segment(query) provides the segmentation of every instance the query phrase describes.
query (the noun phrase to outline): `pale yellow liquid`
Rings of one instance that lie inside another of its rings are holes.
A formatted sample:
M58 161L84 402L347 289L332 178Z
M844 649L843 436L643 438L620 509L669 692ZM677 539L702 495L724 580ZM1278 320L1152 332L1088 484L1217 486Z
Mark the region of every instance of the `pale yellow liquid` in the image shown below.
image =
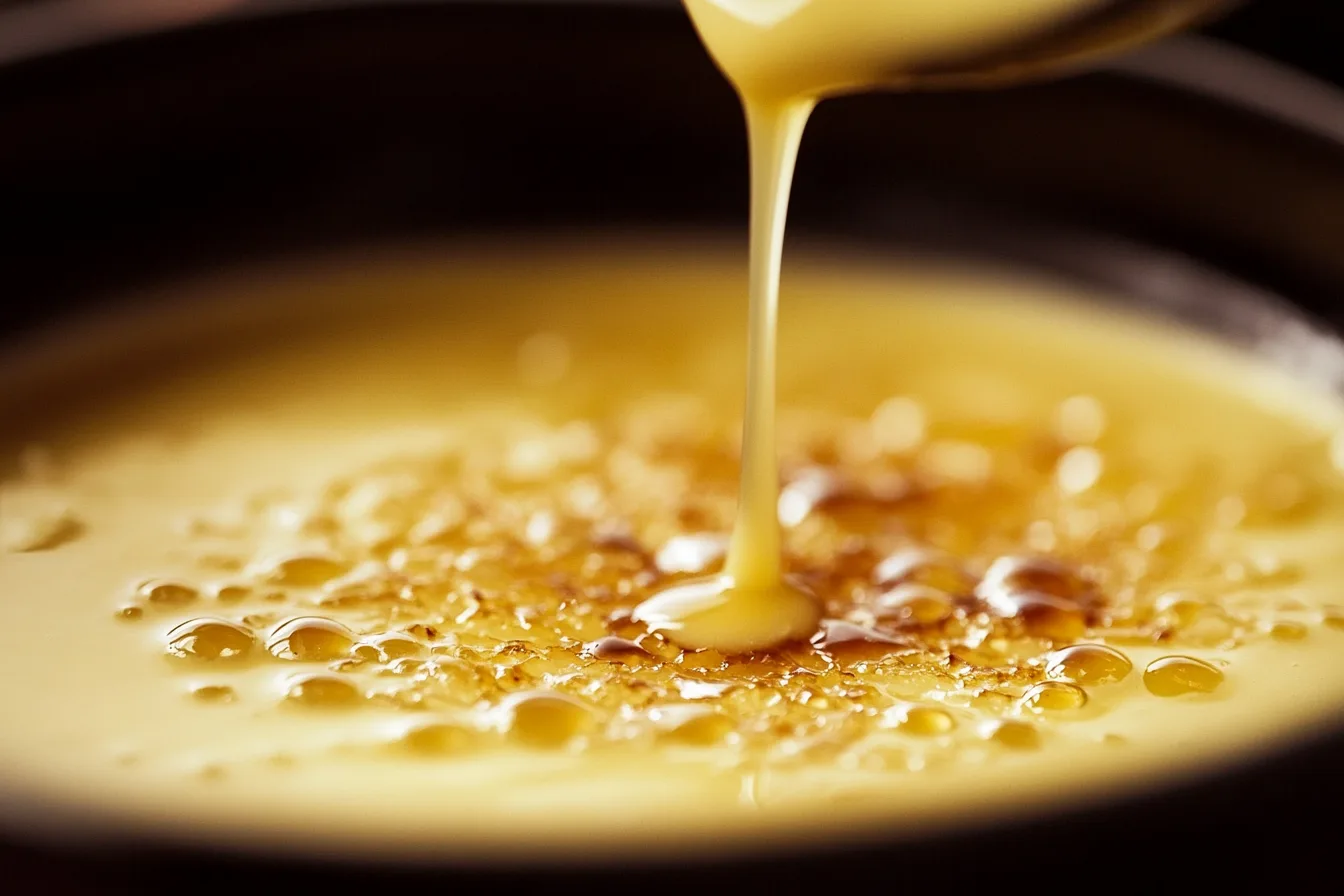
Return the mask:
M776 337L780 264L790 188L801 137L816 102L836 93L893 85L893 74L960 49L1010 44L1062 19L1100 8L1099 0L965 0L685 0L687 8L709 52L740 93L748 131L751 166L749 353L740 507L724 574L714 579L679 585L638 609L636 617L688 647L744 652L807 638L815 632L822 612L814 598L782 579L776 507L779 493L775 422ZM1188 16L1189 5L1172 4L1171 28Z
M159 306L60 332L1 362L0 714L3 823L28 831L91 824L166 838L294 853L461 858L611 857L853 839L866 829L892 837L1091 800L1206 771L1309 732L1344 706L1344 618L1338 604L1344 489L1336 464L1342 405L1263 364L1194 336L1088 306L1052 285L800 251L785 271L779 366L782 554L836 619L887 638L733 660L713 650L682 651L621 616L654 592L717 569L737 516L739 411L741 258L702 244L642 251L596 236L597 255L574 246L491 249L410 253L175 287ZM940 577L912 618L873 618L887 596L883 559L914 546L943 550L980 590L1000 557L1042 553L1092 577L1107 609L1075 632L1067 612L1044 629ZM170 656L170 631L197 618L219 618L256 635L244 661ZM1086 642L1112 643L1133 668L1059 675L1060 649ZM1163 697L1181 682L1148 665L1170 655L1215 663L1210 689ZM348 626L349 635L276 646L290 618L317 615ZM810 490L817 467L856 483L850 498L834 502ZM296 677L332 675L327 691L294 687Z

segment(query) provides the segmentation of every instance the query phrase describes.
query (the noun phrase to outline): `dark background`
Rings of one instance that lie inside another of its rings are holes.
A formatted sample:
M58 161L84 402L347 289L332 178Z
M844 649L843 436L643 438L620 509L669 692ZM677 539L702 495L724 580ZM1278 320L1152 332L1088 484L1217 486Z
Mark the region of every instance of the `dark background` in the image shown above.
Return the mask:
M1344 5L1335 0L1253 0L1248 5L1223 21L1204 29L1207 33L1230 40L1245 47L1268 55L1338 84L1344 83Z

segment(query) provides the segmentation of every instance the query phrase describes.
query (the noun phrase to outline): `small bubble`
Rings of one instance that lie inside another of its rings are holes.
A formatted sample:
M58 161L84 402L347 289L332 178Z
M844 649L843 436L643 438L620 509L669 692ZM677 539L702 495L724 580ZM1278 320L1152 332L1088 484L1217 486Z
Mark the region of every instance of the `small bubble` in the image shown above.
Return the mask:
M1308 635L1308 630L1306 626L1294 621L1279 621L1272 624L1269 628L1269 635L1276 640L1286 642L1294 642L1304 640Z
M954 609L951 597L945 593L929 586L915 583L899 584L880 595L875 602L875 610L878 619L906 622L922 625L936 624L948 618Z
M1325 626L1335 629L1344 630L1344 607L1336 606L1328 606L1323 608L1322 621Z
M328 661L342 658L348 655L354 645L355 636L348 628L333 620L321 617L299 617L285 622L276 628L268 641L267 648L270 653L280 659L303 661Z
M270 564L262 573L265 580L277 585L297 587L318 587L340 576L349 571L350 564L333 555L315 553L302 554L280 559Z
M963 594L969 591L973 583L965 572L953 558L928 550L908 549L895 552L882 560L874 569L873 580L877 585L887 587L904 584L919 584L949 594Z
M424 656L427 649L425 645L415 639L403 634L395 633L390 633L373 640L368 644L356 648L356 656L368 659L361 651L371 647L376 651L371 659L387 662L396 659L407 658L419 658Z
M246 599L252 593L246 586L231 584L225 584L214 587L211 592L213 599L221 603L237 603Z
M1224 675L1221 670L1209 663L1199 659L1183 656L1168 656L1156 660L1149 664L1144 673L1144 683L1147 689L1156 696L1171 697L1195 693L1212 693L1223 683Z
M1086 631L1086 618L1081 608L1067 600L1044 593L1031 591L998 591L986 596L986 602L995 613L1003 617L1020 619L1026 632L1032 636L1054 641L1071 641L1082 637Z
M898 729L905 733L923 737L937 736L949 733L955 728L955 721L951 715L944 710L934 707L913 706L897 709Z
M646 650L635 642L614 636L609 636L584 645L583 654L594 659L631 664L636 664L653 659Z
M1040 746L1041 738L1035 726L1025 722L1013 720L1001 720L987 723L981 729L982 736L1005 747L1015 750L1034 750Z
M191 692L192 697L204 703L216 704L233 702L237 697L236 692L230 686L214 685L208 685L195 688Z
M320 674L298 678L291 681L285 697L287 703L314 708L340 708L354 706L362 700L363 696L358 688L349 680L333 675Z
M482 740L482 732L470 726L449 722L436 722L409 729L400 739L398 745L411 753L428 757L437 757L459 755L472 749Z
M1087 703L1087 692L1073 684L1056 681L1045 681L1037 684L1028 689L1018 701L1023 708L1039 712L1045 711L1050 712L1081 709Z
M144 614L143 608L137 605L127 605L119 608L115 614L116 618L127 621L134 621L143 618Z
M140 584L136 590L137 596L144 601L157 606L181 606L189 604L197 600L200 593L194 588L183 583L163 580L152 580Z
M1120 651L1100 644L1083 644L1069 647L1054 652L1048 657L1045 672L1048 677L1089 685L1096 685L1117 683L1127 677L1132 670L1132 662Z
M709 747L725 742L736 731L736 725L730 717L723 713L697 707L694 712L676 714L664 728L660 735L666 740L688 746Z
M579 700L554 692L527 692L511 696L498 706L504 731L512 738L527 746L550 749L561 748L590 733L596 726L596 719L591 708Z
M205 618L188 621L172 629L166 636L168 654L181 658L210 661L219 660L235 660L244 658L251 652L255 642L255 636L250 629L227 620Z
M1076 599L1090 591L1090 584L1084 577L1064 563L1045 557L1004 556L994 560L977 587L977 593L987 599L992 593L1010 591L1033 591L1060 598Z

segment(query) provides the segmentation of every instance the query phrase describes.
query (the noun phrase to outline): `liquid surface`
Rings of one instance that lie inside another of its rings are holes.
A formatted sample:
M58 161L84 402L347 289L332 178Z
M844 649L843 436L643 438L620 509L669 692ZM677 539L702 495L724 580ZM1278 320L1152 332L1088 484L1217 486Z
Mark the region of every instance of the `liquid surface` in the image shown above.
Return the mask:
M780 373L778 530L785 574L824 609L814 638L771 653L684 649L631 616L640 603L679 584L722 574L738 511L741 395L741 259L700 245L657 255L612 247L605 256L558 250L432 252L178 288L160 311L61 335L1 368L0 709L9 721L0 749L5 824L23 829L116 818L116 829L278 849L459 856L620 855L688 847L730 849L795 832L813 843L863 830L924 832L1205 772L1337 717L1344 700L1344 612L1337 597L1344 504L1338 457L1339 404L1225 348L1064 299L1045 285L799 254L785 274Z
M741 96L749 138L751 191L749 283L749 350L739 512L722 576L676 586L637 609L635 616L686 647L719 649L734 653L780 646L812 635L822 611L813 596L783 578L776 507L779 488L775 418L776 342L780 261L792 177L804 128L816 101L835 93L910 83L910 74L936 58L961 56L967 65L980 52L990 80L1007 80L1044 44L1068 58L1068 41L1081 39L1086 50L1150 36L1180 25L1212 3L1180 2L1126 4L1087 0L1032 0L1028 2L915 0L686 0L686 6L707 48ZM1017 64L1004 68L991 65L994 47L1017 47Z

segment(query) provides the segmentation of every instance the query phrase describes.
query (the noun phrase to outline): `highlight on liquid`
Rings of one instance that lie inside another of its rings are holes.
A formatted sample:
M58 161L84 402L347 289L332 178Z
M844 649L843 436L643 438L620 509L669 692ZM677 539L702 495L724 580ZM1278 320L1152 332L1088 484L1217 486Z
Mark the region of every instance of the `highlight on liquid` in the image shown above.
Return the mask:
M898 835L1156 782L1271 745L1331 718L1344 700L1344 614L1334 590L1343 514L1338 402L1205 339L1089 305L1051 284L819 254L790 260L781 337L778 518L784 574L822 608L816 630L772 650L689 649L635 616L643 601L678 584L722 574L737 514L741 393L740 263L730 252L668 243L666 249L531 247L527 270L506 262L517 249L401 255L180 286L171 304L126 320L127 341L69 330L3 368L4 481L0 485L0 705L15 724L0 746L0 784L35 825L55 806L176 837L448 855L494 849L636 850L734 845L787 831L834 837L868 817Z

